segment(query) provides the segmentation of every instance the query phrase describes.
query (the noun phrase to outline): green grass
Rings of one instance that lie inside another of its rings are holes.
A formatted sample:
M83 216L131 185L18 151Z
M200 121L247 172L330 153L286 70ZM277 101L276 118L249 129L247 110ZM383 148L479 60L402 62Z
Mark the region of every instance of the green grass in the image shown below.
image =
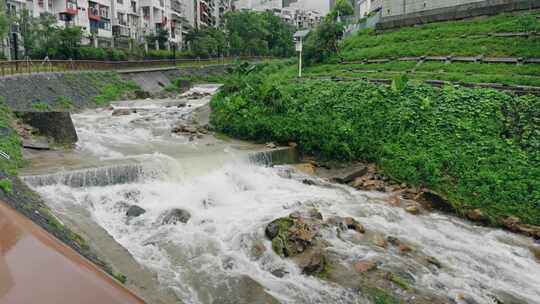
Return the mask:
M305 79L299 82L294 79L295 67L281 64L261 66L249 74L232 74L222 90L212 101L213 111L211 121L216 130L237 137L261 141L296 142L304 153L313 154L323 158L341 160L360 160L377 163L387 175L399 181L434 190L446 195L459 214L478 207L495 223L509 215L517 216L525 223L540 225L540 97L526 96L519 97L488 89L472 89L451 86L440 89L425 85L405 85L401 88L380 86L361 81L349 82Z
M344 40L341 45L341 52L340 56L349 61L365 59L406 57L410 56L437 55L469 56L482 54L489 56L540 57L540 40L537 36L528 38L520 37L497 37L489 36L490 33L505 32L540 32L540 21L536 18L540 13L536 11L529 11L519 15L511 14L504 14L491 17L480 17L469 20L441 22L412 27L407 27L391 32L377 33L371 30L364 30Z
M73 101L69 98L64 96L60 96L56 98L54 102L54 107L55 109L64 110L71 110L75 108Z
M37 102L32 103L32 108L33 110L42 112L49 111L52 109L50 105L44 102L37 101Z
M125 284L127 282L127 278L124 274L120 273L113 272L113 278L120 282L121 284Z
M123 94L127 92L140 90L140 88L135 82L123 80L118 73L114 72L102 72L98 73L92 73L90 76L93 83L99 90L99 94L94 98L94 102L99 106L105 106L111 102L120 98Z

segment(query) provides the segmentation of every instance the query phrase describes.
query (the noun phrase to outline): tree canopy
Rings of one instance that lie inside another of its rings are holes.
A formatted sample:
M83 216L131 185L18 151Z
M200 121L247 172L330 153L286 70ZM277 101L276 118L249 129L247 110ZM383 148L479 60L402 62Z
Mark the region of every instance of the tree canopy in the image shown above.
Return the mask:
M3 7L4 6L0 4L0 38L2 38L7 34L8 28L8 18L5 11Z
M329 21L337 21L339 15L339 17L349 16L354 14L354 9L350 1L348 0L336 0L336 1L335 5L327 16L326 19Z
M269 12L230 12L225 15L225 24L224 31L212 28L207 28L193 31L185 38L190 43L192 52L197 56L204 57L212 57L224 55L245 56L261 55L288 56L293 53L293 42L292 40L293 28L278 17Z

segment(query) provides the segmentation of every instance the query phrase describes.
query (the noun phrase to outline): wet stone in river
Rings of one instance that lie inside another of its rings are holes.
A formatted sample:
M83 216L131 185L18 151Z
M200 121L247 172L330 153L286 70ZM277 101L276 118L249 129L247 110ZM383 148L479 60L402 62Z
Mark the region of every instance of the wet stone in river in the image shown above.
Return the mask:
M187 223L191 217L191 215L188 211L181 209L176 208L171 210L170 210L165 213L162 220L162 224L166 225L167 224L171 224L175 225L180 222L183 223Z
M146 211L146 210L136 205L131 205L126 212L126 216L129 217L137 217L145 213Z

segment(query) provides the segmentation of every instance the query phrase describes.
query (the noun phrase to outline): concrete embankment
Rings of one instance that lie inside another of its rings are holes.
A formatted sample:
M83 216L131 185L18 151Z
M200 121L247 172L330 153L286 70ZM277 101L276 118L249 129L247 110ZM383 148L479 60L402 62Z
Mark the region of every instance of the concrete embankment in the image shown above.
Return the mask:
M150 92L158 92L168 85L174 80L182 76L211 76L224 74L229 65L213 65L201 67L166 68L148 69L135 69L118 72L81 72L28 74L5 77L0 80L0 98L14 111L32 111L65 108L67 101L68 106L79 109L96 107L95 97L103 93L103 89L107 84L116 83L122 79L134 81L142 90Z

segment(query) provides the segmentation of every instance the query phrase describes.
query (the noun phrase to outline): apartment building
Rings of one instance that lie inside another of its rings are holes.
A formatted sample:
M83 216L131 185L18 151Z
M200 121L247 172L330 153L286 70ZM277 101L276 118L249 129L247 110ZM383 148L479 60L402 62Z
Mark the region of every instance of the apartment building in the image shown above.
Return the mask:
M5 3L8 14L16 15L26 8L35 18L46 12L56 16L59 26L80 26L83 32L83 44L98 47L130 48L133 43L144 43L147 35L154 33L159 29L166 29L169 34L169 41L166 48L173 46L180 48L184 45L184 37L193 27L216 26L223 26L224 14L232 8L231 0L0 0ZM10 40L0 41L0 47L10 49Z
M355 16L359 18L362 18L367 16L373 13L381 10L383 5L383 0L355 0L354 2L354 6Z
M280 17L284 21L289 24L299 29L306 29L313 28L318 25L321 21L323 17L321 14L315 11L288 7L288 8L279 9L273 10L274 14Z

